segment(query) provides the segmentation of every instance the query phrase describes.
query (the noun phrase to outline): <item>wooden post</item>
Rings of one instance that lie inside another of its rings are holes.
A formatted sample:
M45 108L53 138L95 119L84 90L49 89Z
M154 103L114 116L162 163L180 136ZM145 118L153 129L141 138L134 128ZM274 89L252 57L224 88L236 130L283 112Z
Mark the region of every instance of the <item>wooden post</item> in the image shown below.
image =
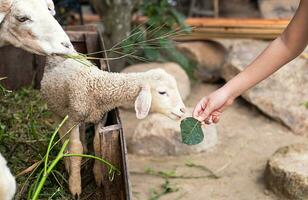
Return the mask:
M124 137L118 116L118 112L114 113L114 110L112 113L117 115L117 121L119 122L112 125L106 126L97 127L97 130L100 135L101 154L102 158L106 159L120 170L122 174L114 176L114 180L110 181L109 169L106 165L102 165L101 169L103 177L103 183L102 188L103 190L104 200L129 200L131 195L129 190L128 173L125 169L127 169L126 162L126 154L127 154L126 150Z
M219 0L213 0L214 13L214 17L217 18L219 17Z

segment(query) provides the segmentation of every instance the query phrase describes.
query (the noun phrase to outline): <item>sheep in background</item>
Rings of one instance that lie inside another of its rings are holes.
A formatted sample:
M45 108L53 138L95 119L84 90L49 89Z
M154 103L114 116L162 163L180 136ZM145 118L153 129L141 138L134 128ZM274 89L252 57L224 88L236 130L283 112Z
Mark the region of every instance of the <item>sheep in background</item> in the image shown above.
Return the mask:
M14 195L16 191L16 184L14 176L11 174L10 170L7 166L7 162L0 152L0 199L3 200L9 200L13 199Z
M15 46L36 54L45 55L50 55L57 54L63 55L76 53L67 35L59 24L52 15L55 14L53 0L0 0L0 47L7 44L11 44Z
M127 74L121 73L113 73L100 70L88 61L89 68L72 59L65 59L57 57L49 57L47 63L41 85L41 92L49 107L55 114L59 120L63 119L67 114L70 118L65 125L59 132L61 137L72 127L76 124L87 122L98 123L102 118L105 113L123 104L129 103L135 105L136 116L139 120L145 118L149 112L158 112L176 120L181 118L185 112L185 107L178 90L175 79L161 68L140 73L131 73ZM81 190L81 178L80 174L81 158L77 157L70 157L69 160L65 160L65 165L70 174L69 181L69 187L72 194L80 196ZM79 154L83 152L83 147L80 139L79 126L76 126L70 133L69 153ZM97 184L101 186L101 174L98 169L96 163L93 170ZM94 146L96 146L95 141L99 136L95 135L94 140ZM100 152L97 148L95 153Z

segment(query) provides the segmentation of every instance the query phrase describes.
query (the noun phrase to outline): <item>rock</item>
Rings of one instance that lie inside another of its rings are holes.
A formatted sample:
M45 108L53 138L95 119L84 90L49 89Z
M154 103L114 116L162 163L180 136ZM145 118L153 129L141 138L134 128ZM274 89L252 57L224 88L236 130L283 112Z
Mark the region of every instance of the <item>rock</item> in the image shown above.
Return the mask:
M295 133L303 135L308 135L308 111L302 103L308 100L308 64L306 59L302 57L299 57L294 60L285 66L273 75L256 86L246 92L242 95L246 100L256 106L267 115L283 123L294 131ZM229 52L228 65L223 66L222 75L225 80L229 80L244 69L247 65L251 63L256 56L270 43L268 42L253 40L236 40L231 44L232 50ZM308 48L304 51L308 53Z
M290 199L298 200L303 199L308 199L308 144L297 144L281 148L271 157L267 164L265 172L265 180L268 188L278 195L286 197Z
M259 0L258 3L261 13L262 17L264 18L268 18L275 19L279 18L283 19L288 18L292 18L299 4L300 0Z
M220 43L213 41L198 41L194 42L186 42L177 44L177 49L189 58L193 60L197 63L197 68L194 74L200 80L206 82L216 82L221 79L220 71L225 61L226 56L227 52L225 48Z
M177 82L178 88L181 96L183 100L186 100L190 93L191 89L191 85L190 80L187 74L186 73L178 64L169 62L170 63L144 63L133 65L127 67L122 71L123 73L142 72L147 71L152 69L161 68L165 70L170 74L173 75Z
M135 130L135 131L128 141L128 151L131 153L143 155L161 156L170 155L178 155L198 153L206 150L210 149L217 144L217 133L216 126L212 125L202 126L203 131L205 135L205 138L203 142L197 145L190 146L182 143L181 141L180 126L180 121L176 121L172 120L165 116L160 114L151 114L144 120L139 123ZM187 113L191 113L192 109Z

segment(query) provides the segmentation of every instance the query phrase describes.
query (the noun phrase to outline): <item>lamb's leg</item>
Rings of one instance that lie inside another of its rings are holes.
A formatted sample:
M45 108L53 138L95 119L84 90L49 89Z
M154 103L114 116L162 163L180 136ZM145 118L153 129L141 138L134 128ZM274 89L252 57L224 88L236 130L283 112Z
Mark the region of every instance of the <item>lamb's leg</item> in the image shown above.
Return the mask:
M101 145L99 132L100 128L101 127L105 126L107 119L107 115L104 115L103 119L97 124L95 126L95 134L93 142L95 156L100 157L102 157L101 152ZM101 169L101 163L96 160L95 159L93 170L94 175L96 183L98 186L102 186L103 178L102 180L103 176Z
M70 167L69 184L69 188L71 193L75 196L77 195L79 197L81 193L81 173L80 175L81 168L81 164L82 158L80 157L69 157L70 161ZM79 126L77 126L72 129L70 136L69 151L70 154L82 154L83 152L83 147L80 138Z
M80 139L82 143L83 147L83 150L85 154L88 153L87 143L86 138L86 127L85 123L81 123L79 127L80 131Z

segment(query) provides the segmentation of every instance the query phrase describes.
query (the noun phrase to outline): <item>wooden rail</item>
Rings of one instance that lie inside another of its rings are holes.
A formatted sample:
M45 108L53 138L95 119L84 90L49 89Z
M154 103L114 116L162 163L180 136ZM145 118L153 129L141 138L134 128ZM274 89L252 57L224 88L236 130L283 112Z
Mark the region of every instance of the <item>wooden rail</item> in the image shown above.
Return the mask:
M202 18L190 18L186 20L187 24L193 27L192 33L178 36L173 39L182 41L191 40L202 40L214 38L244 38L267 39L273 39L280 35L288 24L290 20L266 19L224 19Z
M284 28L289 22L289 20L273 19L244 19L224 18L220 18L216 19L212 18L188 18L186 21L187 24L194 27L229 27L256 28Z
M186 24L192 27L192 33L188 34L181 35L173 38L176 40L182 41L191 40L202 40L214 38L246 38L269 39L273 39L280 35L285 28L288 24L290 20L276 19L250 19L216 18L189 18L186 20ZM135 23L140 24L146 22L147 18L143 16L138 16L133 19Z
M280 35L289 22L289 20L285 19L245 19L223 18L187 18L185 22L189 26L193 27L192 33L178 36L173 39L181 41L192 40L202 40L214 38L245 38L268 39L273 39ZM90 22L96 22L100 21L99 16L93 15L85 15L84 17L85 21ZM137 24L142 24L147 21L147 17L143 16L134 16L132 20Z

